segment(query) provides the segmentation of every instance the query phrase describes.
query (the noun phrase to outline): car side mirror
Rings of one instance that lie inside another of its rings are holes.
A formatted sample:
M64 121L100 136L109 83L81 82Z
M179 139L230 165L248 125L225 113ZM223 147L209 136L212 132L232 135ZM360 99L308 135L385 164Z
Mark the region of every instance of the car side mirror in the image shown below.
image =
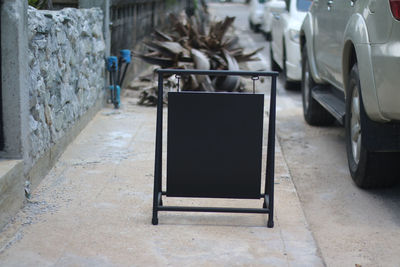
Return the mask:
M274 14L280 14L286 11L287 10L286 6L286 2L284 1L272 1L269 3L268 4L270 8L270 12Z

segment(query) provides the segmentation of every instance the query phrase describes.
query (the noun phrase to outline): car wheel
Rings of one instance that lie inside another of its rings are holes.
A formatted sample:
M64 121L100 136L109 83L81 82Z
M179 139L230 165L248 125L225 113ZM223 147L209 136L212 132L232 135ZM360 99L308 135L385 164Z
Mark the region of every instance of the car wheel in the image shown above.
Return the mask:
M254 30L254 26L250 18L249 21L249 26L251 30Z
M264 34L265 40L269 42L272 41L271 32L265 32Z
M332 124L336 119L318 103L312 96L312 89L317 86L322 86L316 84L310 72L310 70L307 53L306 46L304 46L302 53L302 75L301 88L302 96L303 110L304 118L308 124L317 126L328 125Z
M362 188L371 188L391 186L396 183L398 177L399 153L379 152L368 151L365 142L362 137L362 134L365 129L366 120L368 119L363 105L358 67L356 63L352 69L350 74L350 78L348 82L348 91L346 101L345 132L346 130L346 146L348 162L350 173L355 184Z
M273 57L272 45L270 42L270 62L271 70L274 71L280 71L280 67L279 66L276 62Z
M285 42L283 42L283 71L282 69L283 75L284 85L285 89L294 89L298 88L298 84L297 82L289 81L287 76L286 55Z

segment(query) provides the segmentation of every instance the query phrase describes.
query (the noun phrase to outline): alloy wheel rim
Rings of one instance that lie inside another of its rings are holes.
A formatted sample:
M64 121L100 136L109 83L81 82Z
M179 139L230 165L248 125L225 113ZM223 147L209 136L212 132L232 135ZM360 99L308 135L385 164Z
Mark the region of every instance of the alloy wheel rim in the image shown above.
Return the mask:
M360 111L360 99L357 85L353 90L353 92L351 102L351 109L350 132L352 152L353 158L356 164L358 164L360 159L361 145L361 132Z

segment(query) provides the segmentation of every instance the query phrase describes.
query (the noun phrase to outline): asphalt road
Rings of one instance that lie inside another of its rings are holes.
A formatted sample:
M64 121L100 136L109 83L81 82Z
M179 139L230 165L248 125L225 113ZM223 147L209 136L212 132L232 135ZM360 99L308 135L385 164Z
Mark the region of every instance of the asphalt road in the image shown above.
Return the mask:
M311 127L304 122L302 111L300 90L286 91L279 80L278 85L277 112L277 135L304 210L309 226L312 231L327 266L354 266L358 264L362 266L400 266L400 185L389 189L375 190L364 190L357 188L351 179L347 165L344 131L342 127L337 125L329 127ZM240 36L242 44L251 49L264 46L264 50L259 54L261 61L249 67L269 69L269 45L261 35L251 32L248 25L248 6L237 3L212 3L209 7L212 15L216 17L236 16L235 26L237 32Z

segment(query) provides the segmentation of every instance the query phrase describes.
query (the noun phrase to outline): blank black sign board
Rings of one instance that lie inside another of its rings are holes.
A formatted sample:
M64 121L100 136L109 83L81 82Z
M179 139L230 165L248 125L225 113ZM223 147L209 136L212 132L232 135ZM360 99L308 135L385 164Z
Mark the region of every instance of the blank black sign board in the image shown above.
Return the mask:
M168 92L168 132L167 165L167 196L176 197L202 197L260 199L263 128L263 114L264 98L263 94L231 93Z

